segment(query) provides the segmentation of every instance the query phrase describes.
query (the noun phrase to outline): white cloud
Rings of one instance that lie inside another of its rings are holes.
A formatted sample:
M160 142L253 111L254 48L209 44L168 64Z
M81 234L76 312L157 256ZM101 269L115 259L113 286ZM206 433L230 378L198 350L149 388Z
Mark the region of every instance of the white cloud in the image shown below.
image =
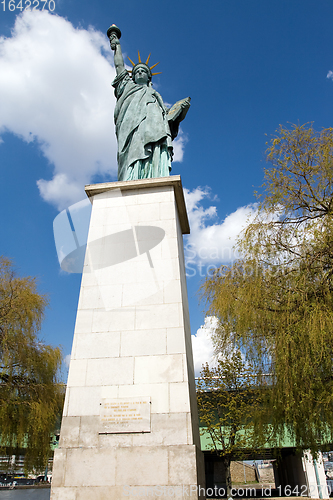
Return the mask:
M333 80L333 71L330 70L327 75L327 79L328 78Z
M61 209L81 199L84 194L83 188L95 173L116 175L116 143L113 121L114 95L110 84L116 74L114 69L105 55L110 51L107 39L102 33L92 30L76 29L65 19L44 11L25 11L22 15L17 16L11 38L0 38L0 132L9 131L17 135L27 142L37 141L44 155L53 167L53 180L39 180L38 185L43 198Z
M212 367L216 365L216 360L214 356L214 348L212 340L212 334L214 334L218 326L218 320L215 316L205 317L205 322L203 326L200 327L195 335L192 335L192 343L194 363L194 368L196 377L198 377L203 365L207 363Z
M226 341L221 345L219 341L219 333L221 330L221 325L217 317L213 316L206 316L204 324L198 329L196 334L191 336L192 340L192 344L194 364L195 377L199 377L202 369L202 365L208 364L210 368L217 367L218 361L230 360L233 354L240 350L236 341L235 336L232 332ZM244 353L240 351L244 363L247 363Z
M179 131L177 138L173 141L173 148L174 154L173 161L176 162L183 162L184 148L187 141L187 137L180 128Z
M47 181L43 179L38 180L37 183L42 198L46 201L56 205L60 209L69 205L72 200L79 200L83 194L82 184L75 179L73 180L69 178L67 174L60 173L55 175L51 181Z
M0 134L6 131L12 132L27 142L35 141L50 164L50 170L37 182L42 198L60 210L80 200L84 195L84 185L92 181L93 176L97 174L116 180L117 173L116 146L113 117L115 100L111 83L115 76L112 55L106 35L93 29L75 29L70 22L59 16L38 10L24 12L17 17L11 38L0 37ZM186 139L181 131L174 145L176 161L182 161Z
M71 359L71 354L67 354L64 358L64 363L67 368L69 367Z
M238 208L236 211L227 216L222 222L208 223L217 218L217 211L216 206L212 205L205 209L202 204L203 200L212 198L210 188L203 188L199 187L192 191L184 189L191 230L191 234L187 237L186 254L187 260L197 264L200 262L206 265L212 263L217 264L229 262L238 257L233 248L240 232L246 225L249 220L253 219L256 213L256 205L253 204Z

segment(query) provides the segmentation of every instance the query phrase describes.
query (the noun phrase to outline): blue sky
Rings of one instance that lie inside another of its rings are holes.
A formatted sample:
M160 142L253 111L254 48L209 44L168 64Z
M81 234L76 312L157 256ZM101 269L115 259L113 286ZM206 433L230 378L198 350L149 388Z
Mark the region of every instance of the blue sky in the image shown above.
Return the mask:
M172 104L184 97L191 96L192 102L177 145L177 161L173 165L173 173L181 175L187 196L192 233L184 245L191 245L188 285L192 329L200 362L212 352L205 331L210 332L211 323L197 332L204 323L203 305L198 304L197 291L210 264L215 266L232 258L231 246L255 203L253 192L262 182L266 142L280 124L314 122L315 128L330 127L333 122L333 81L328 75L333 69L332 31L333 5L332 0L239 0L175 1L125 0L121 2L74 0L55 0L45 6L55 10L51 14L39 4L35 11L21 13L19 0L10 6L7 0L0 4L0 168L2 216L0 253L13 259L20 274L38 276L39 291L48 294L50 303L41 334L46 343L63 346L64 355L70 354L81 275L64 273L59 266L53 236L53 220L61 210L85 198L84 184L116 180L116 146L113 123L114 96L110 83L114 75L112 56L105 33L110 24L115 23L122 29L122 52L137 61L137 50L145 59L151 51L151 63L160 62L154 84L166 103Z

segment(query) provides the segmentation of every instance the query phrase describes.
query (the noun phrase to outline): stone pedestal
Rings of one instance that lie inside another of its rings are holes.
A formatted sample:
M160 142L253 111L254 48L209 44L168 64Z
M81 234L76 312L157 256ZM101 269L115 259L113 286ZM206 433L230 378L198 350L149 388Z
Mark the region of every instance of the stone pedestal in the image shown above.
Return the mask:
M51 500L115 500L140 496L155 499L179 498L194 499L203 498L204 478L204 464L200 446L184 260L182 234L189 232L189 228L180 177L174 176L165 178L99 184L87 186L86 191L93 205L77 315L59 447L55 452Z

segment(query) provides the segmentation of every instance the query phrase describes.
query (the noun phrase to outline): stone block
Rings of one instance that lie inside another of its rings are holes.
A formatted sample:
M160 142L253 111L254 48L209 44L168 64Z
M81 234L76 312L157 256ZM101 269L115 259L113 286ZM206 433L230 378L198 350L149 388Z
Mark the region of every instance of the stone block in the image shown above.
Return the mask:
M121 220L123 227L125 223L131 224L132 220L131 219L131 210L126 206L125 201L121 198L122 204L119 203L118 206L114 206L111 208L107 209L107 214L105 220L105 225L111 226L117 224L118 224ZM131 206L131 209L136 208L136 206Z
M130 305L155 305L163 303L163 289L159 288L164 285L155 281L151 275L152 279L150 280L147 279L146 283L134 283L123 287L122 300L122 305L126 307Z
M86 449L80 448L78 449L72 449L67 451L67 461L65 475L65 486L76 486L81 487L90 486L110 486L115 485L116 459L116 454L114 449L98 449L90 448Z
M126 498L126 496L123 496L126 491L123 487L119 487L113 486L104 487L98 486L100 487L93 487L77 488L77 495L76 500L105 500Z
M52 487L51 491L50 500L78 500L77 495L77 490L76 488L62 487L57 487L54 483L53 478L52 480Z
M136 206L128 206L127 208L130 219L133 224L137 224L140 223L141 225L145 223L155 223L160 220L159 209L159 203L154 204L153 209L151 205L152 204L140 203Z
M151 397L151 414L158 413L169 413L169 383L160 383L142 384L136 383L131 385L123 385L119 386L119 398L133 397L138 396L144 396Z
M78 442L80 448L98 448L100 425L100 420L99 416L80 416L81 421L80 425L79 444Z
M154 204L164 202L172 201L173 197L173 190L168 187L159 188L157 190L149 188L145 189L141 189L137 191L138 197L138 204Z
M178 279L179 275L177 263L176 259L170 259L166 260L161 258L153 258L155 255L150 252L149 256L145 253L141 255L137 259L137 266L134 274L132 278L132 283L136 283L145 284L152 281L155 282L157 289L164 287L173 279Z
M112 208L120 206L120 207L125 205L125 198L121 190L120 189L116 189L108 192L100 193L94 196L93 200L93 204L97 206L98 209L103 207L108 208ZM129 200L126 204L131 203L135 203L135 200Z
M82 359L99 358L108 358L119 357L120 353L120 332L103 332L101 333L97 333L77 334L73 355L73 358L78 360Z
M99 434L98 438L99 442L99 448L110 448L110 447L114 449L120 447L132 447L133 445L133 436L136 435L131 433L129 434Z
M82 310L89 309L87 310L95 309L93 310L103 308L103 304L99 287L81 285L80 296L78 305L78 309Z
M169 283L165 287L163 291L164 293L163 302L167 304L168 303L177 303L181 302L182 299L181 294L181 285L180 280L174 279L176 280L173 280Z
M100 286L107 285L111 283L118 287L119 293L122 291L122 287L126 284L136 282L137 270L138 264L137 259L131 259L124 262L120 262L112 266L107 267L102 267L94 270L94 274L96 279L96 283L98 287ZM112 267L112 272L110 268Z
M134 226L133 230L135 238L138 244L138 249L140 253L144 252L149 245L149 251L156 251L158 245L162 244L166 241L164 228L160 221L154 221L154 224L150 223L146 224L140 221ZM148 206L149 210L151 211L151 206Z
M185 336L184 329L182 328L167 328L167 353L169 354L184 353L185 351Z
M170 201L166 202L162 202L158 205L160 205L159 211L161 221L162 220L174 220L175 218L176 207L175 206L174 201Z
M90 228L93 227L101 227L106 225L107 223L107 219L109 214L109 210L104 206L98 206L98 201L95 205L93 214L91 217L90 224Z
M169 485L193 485L197 484L197 475L196 452L196 446L184 446L180 445L170 447L168 452L169 468Z
M63 411L63 415L67 415L68 411L69 392L69 390L67 387L65 395Z
M177 239L175 236L171 237L170 236L165 240L165 244L162 247L162 254L161 256L162 260L171 259L178 259L178 250Z
M136 190L125 191L127 190L121 190L121 195L122 201L126 206L137 205L139 204L139 196L135 196L134 194L138 194L140 192Z
M126 332L124 330L121 334L121 356L140 356L147 355L166 354L166 345L167 341L166 336L166 329L160 328L162 329L154 329Z
M165 237L168 239L176 237L177 232L176 229L176 225L174 220L160 220L158 224L165 232Z
M75 332L80 333L90 333L92 330L92 326L93 312L91 308L90 310L80 311L80 314L77 315L75 327Z
M184 380L183 375L183 355L179 354L173 355L145 356L135 358L135 364L134 383L137 384L162 383L179 382Z
M68 387L79 386L85 386L86 379L87 365L87 360L85 359L75 360L77 359L72 359L70 365L67 384Z
M172 304L160 304L150 308L142 306L137 308L135 320L135 330L146 330L150 328L157 329L167 324L170 327L177 327L181 326L181 321L179 307L179 303L174 303Z
M89 253L89 252L86 248L86 254L85 263L83 267L82 278L82 282L84 282L85 286L98 286L98 282L96 277L94 273L92 271L89 260L87 257ZM87 314L89 311L91 314L91 322L92 320L92 308L91 310L87 310ZM78 317L77 315L77 320L81 317L81 313Z
M111 315L109 311L100 311L96 310L93 315L93 319L92 332L112 332L126 330L134 330L135 326L135 310L132 308L121 308L123 309L113 310Z
M99 415L100 392L99 388L95 387L74 387L70 388L67 388L67 394L68 400L67 411L64 410L64 416L84 416Z
M96 386L129 384L133 383L134 367L134 358L130 357L124 357L120 358L112 358L88 359L87 363L86 386Z
M89 248L89 243L105 236L105 226L93 226L90 224L88 236L88 241L85 258L84 269L85 271L89 266L90 268L90 260L91 262Z
M59 443L60 448L63 449L69 448L78 447L79 443L80 423L80 417L63 417L61 425L61 433Z
M170 395L170 412L183 413L181 412L189 413L190 411L189 389L188 382L179 382L177 383L170 383L169 387Z
M99 285L99 292L100 290L102 308L106 309L115 308L121 307L122 303L122 288L118 285Z
M56 461L57 465L57 467L53 470L52 479L52 486L59 487L64 486L65 476L66 463L67 451L66 449L59 449L59 448L54 450L54 461Z
M103 386L99 388L100 392L100 398L115 398L119 397L119 387L123 387L121 386L114 385L110 386Z
M166 413L162 414L151 414L151 433L147 434L133 434L133 446L163 446L184 445L188 444L186 414L173 414Z
M116 452L117 454L117 465L116 484L120 486L127 485L163 485L168 484L168 455L167 448L163 447L150 447L133 448L118 448Z

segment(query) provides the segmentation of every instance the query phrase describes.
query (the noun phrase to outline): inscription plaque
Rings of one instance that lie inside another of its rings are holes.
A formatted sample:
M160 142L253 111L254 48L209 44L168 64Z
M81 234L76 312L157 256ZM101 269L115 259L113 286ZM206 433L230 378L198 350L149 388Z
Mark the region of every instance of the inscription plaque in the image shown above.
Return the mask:
M100 403L100 419L101 425L100 434L119 433L150 432L150 397L135 397L137 398L115 399L102 399Z

